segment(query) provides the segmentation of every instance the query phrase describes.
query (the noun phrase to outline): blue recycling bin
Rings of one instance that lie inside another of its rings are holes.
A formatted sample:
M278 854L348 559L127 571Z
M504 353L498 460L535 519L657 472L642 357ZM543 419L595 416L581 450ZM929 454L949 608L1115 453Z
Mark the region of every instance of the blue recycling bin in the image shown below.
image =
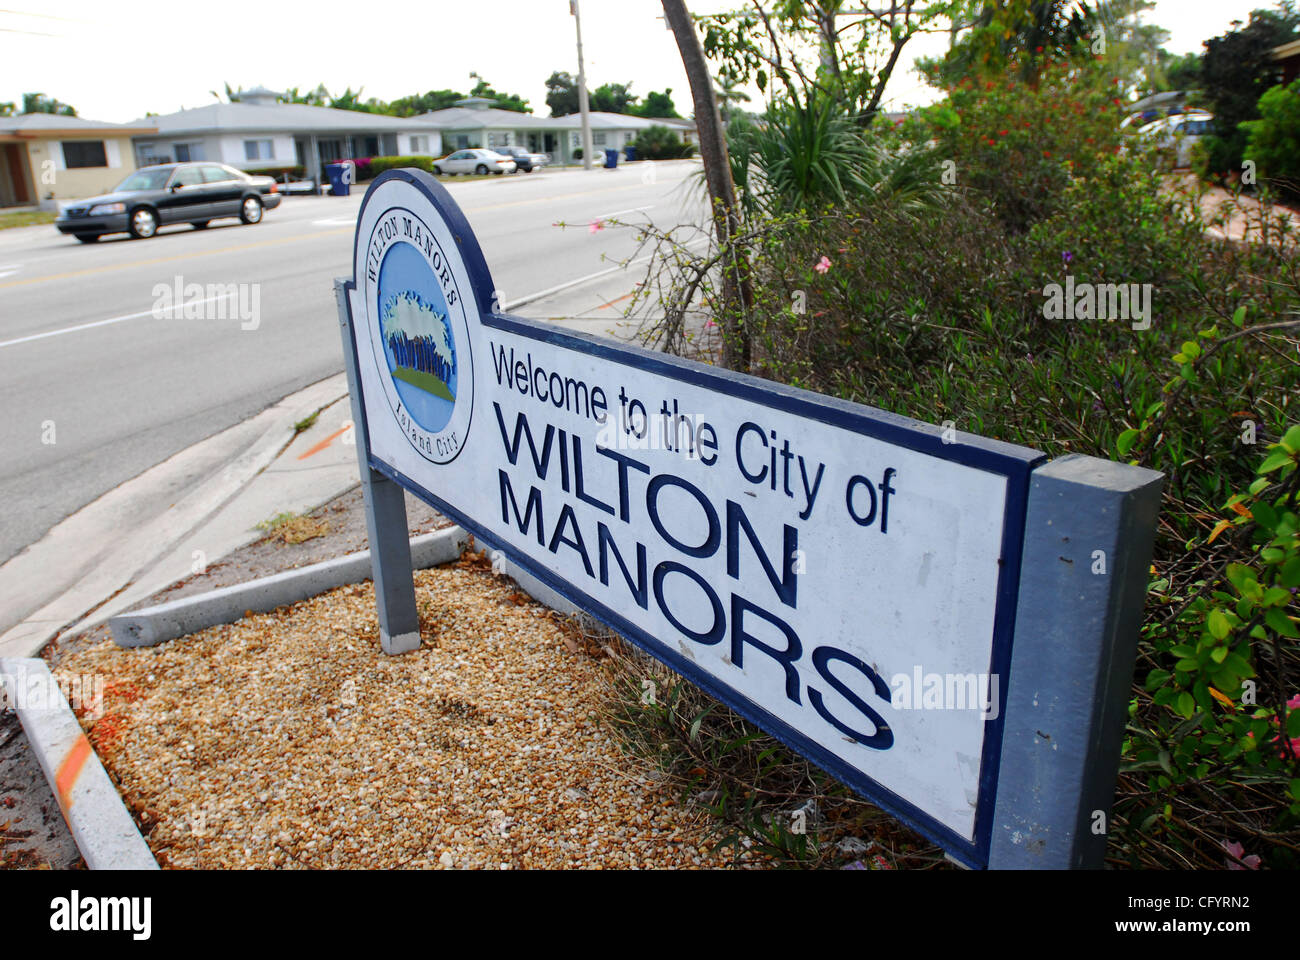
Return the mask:
M618 161L618 149L605 149L605 168L609 169L616 168Z
M635 146L629 145L624 148L625 157L628 162L637 160Z
M353 178L350 165L345 162L334 162L326 164L326 172L330 182L330 194L336 196L350 196L350 186Z

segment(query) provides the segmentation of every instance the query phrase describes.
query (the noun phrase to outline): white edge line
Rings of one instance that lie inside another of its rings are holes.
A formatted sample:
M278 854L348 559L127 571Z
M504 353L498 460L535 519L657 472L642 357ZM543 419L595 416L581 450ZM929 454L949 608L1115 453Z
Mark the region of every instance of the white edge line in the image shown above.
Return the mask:
M654 256L651 254L584 276L500 305L502 311L509 311L555 293L560 292L609 275L632 266L649 261ZM708 237L701 237L687 242L683 246L692 247L708 241Z
M622 214L647 211L655 208L655 205L650 205L622 210L604 214L597 215L592 219L599 220L608 219L616 217Z
M131 320L165 313L218 300L229 299L234 293L228 293L158 309L154 308L135 313L27 336L0 342L0 349L19 344Z

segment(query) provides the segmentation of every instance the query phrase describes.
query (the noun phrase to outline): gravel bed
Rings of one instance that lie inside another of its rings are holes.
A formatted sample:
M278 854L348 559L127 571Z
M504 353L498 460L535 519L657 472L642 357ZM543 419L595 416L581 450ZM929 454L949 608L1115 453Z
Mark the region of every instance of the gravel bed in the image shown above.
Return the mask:
M708 844L710 822L705 812L685 806L650 767L621 753L612 733L597 722L605 658L556 613L530 600L510 579L493 577L483 555L468 554L458 563L415 573L423 642L419 650L396 658L381 653L371 585L347 586L272 613L255 615L152 648L124 650L107 640L65 656L60 671L106 676L103 711L81 721L162 866L180 868L677 868L721 865Z

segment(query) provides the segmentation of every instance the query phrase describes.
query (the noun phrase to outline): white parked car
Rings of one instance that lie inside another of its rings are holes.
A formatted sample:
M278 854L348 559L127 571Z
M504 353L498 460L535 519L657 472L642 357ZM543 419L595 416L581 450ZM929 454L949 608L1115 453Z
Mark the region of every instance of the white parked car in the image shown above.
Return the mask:
M515 171L517 165L513 159L490 150L474 148L455 151L447 157L435 161L433 168L436 174L474 174L483 175L490 173L498 175Z
M1189 112L1157 119L1141 127L1136 134L1141 141L1156 148L1160 153L1172 159L1176 168L1185 168L1191 165L1193 147L1205 136L1214 132L1214 115L1202 112Z

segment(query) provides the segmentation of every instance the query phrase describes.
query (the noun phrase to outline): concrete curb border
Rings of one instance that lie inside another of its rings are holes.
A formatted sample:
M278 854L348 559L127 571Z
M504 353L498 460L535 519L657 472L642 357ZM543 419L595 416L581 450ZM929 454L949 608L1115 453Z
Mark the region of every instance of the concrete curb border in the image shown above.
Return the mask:
M315 596L330 589L365 580L372 576L370 550L365 550L334 559L120 615L108 620L114 641L121 647L153 646L215 625L234 622L250 611L262 613ZM460 527L451 527L417 537L410 541L412 569L422 569L458 559L470 536Z
M157 870L157 863L44 660L38 658L0 658L0 685L13 703L24 730L87 867L92 870Z

